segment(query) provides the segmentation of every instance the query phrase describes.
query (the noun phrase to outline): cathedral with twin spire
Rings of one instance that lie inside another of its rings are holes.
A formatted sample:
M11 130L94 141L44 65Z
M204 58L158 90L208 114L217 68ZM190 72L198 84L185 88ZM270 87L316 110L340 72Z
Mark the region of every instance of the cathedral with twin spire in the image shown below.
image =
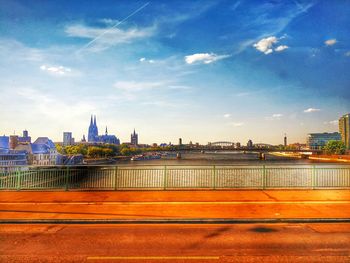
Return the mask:
M99 143L114 144L118 145L120 144L120 140L114 135L108 135L108 131L106 126L105 134L103 135L98 135L98 128L96 122L96 116L92 116L91 114L90 126L89 124L88 135L88 142L91 143Z

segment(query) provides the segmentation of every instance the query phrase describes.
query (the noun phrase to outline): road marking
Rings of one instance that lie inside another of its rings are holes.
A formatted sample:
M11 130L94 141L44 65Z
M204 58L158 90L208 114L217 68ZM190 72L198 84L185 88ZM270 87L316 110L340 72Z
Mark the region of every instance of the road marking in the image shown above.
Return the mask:
M170 205L202 205L209 204L207 205L218 204L350 204L350 200L345 201L197 201L190 201L188 202L184 201L164 202L160 201L144 202L134 202L130 201L108 202L0 202L0 205L60 205L165 205L163 204Z
M172 260L176 259L191 260L218 260L221 258L218 256L91 256L86 258L88 259L86 260Z

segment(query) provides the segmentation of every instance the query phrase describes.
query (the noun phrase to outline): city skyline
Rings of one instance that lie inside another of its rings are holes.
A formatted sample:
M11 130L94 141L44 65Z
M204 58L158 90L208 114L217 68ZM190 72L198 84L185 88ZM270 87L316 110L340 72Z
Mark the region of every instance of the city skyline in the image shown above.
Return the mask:
M69 2L9 1L0 0L1 13L0 20L0 92L2 100L0 107L0 132L7 135L27 129L32 137L47 136L55 141L61 141L63 131L71 131L78 142L87 133L89 116L93 113L99 117L99 127L108 126L110 134L116 134L122 143L130 140L130 132L137 128L141 143L166 142L176 143L180 137L186 142L192 141L204 144L211 141L226 140L244 143L250 139L258 143L282 144L285 132L289 143L297 142L304 143L308 133L338 131L338 119L350 111L350 77L347 71L350 65L350 4L345 1L330 2L326 1L217 1L174 1L170 3L159 1L141 2L105 1L103 6L100 1L90 1L89 6L80 1Z

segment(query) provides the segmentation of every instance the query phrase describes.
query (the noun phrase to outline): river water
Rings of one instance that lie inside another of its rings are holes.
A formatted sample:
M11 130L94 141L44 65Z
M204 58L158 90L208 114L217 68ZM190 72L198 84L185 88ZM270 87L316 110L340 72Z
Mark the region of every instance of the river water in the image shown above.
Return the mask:
M314 160L295 158L266 154L266 160L259 160L257 153L228 152L207 152L205 153L183 153L180 160L173 157L168 157L160 159L148 160L132 161L128 160L118 161L117 165L139 166L150 165L176 165L185 166L196 165L200 166L213 165L251 166L264 166L262 165L271 166L277 165L286 166L308 166L310 165L339 167L350 166L348 163L329 162Z

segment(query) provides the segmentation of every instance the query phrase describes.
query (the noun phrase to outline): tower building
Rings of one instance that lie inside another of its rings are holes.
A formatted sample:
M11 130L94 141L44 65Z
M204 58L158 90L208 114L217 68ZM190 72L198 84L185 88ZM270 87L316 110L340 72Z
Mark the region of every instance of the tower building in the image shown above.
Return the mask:
M131 141L130 139L131 144L137 146L138 144L138 135L135 131L135 128L134 131L131 135Z
M350 149L350 113L347 114L342 116L339 120L339 131L341 135L341 139L344 143L347 149Z

